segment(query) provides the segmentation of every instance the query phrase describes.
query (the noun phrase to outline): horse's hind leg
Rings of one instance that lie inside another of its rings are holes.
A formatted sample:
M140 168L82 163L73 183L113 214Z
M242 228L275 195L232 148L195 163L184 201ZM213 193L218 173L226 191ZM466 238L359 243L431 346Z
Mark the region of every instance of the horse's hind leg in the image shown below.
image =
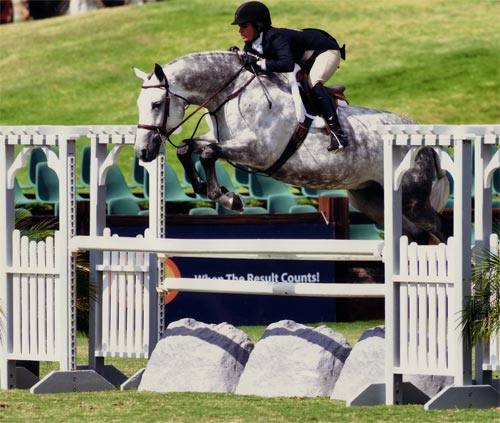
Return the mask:
M424 232L426 236L415 239L416 242L424 244L435 244L439 242L446 242L448 237L452 235L453 229L452 221L441 215L432 207L428 198L419 197L417 191L407 192L403 191L403 213L409 220Z
M383 225L384 221L383 188L377 183L374 182L364 189L348 190L348 195L351 205L378 224Z
M349 199L351 204L361 212L375 222L381 225L384 225L384 196L383 189L380 184L374 182L365 188L356 190L348 190ZM403 214L402 217L402 230L403 234L408 236L410 240L419 243L428 243L428 233ZM392 205L387 205L387 207L392 207Z

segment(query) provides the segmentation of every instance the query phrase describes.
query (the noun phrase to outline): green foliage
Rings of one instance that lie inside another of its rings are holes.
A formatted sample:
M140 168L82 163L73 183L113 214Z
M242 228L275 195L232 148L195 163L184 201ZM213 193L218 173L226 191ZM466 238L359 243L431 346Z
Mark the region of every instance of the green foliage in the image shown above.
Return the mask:
M472 295L468 297L466 306L462 314L462 324L465 343L470 347L479 342L484 343L488 342L492 336L500 331L500 256L488 250L481 250L475 256L475 263L472 274Z
M90 300L96 300L98 295L98 290L97 286L89 281L89 269L88 254L79 253L76 259L76 272L77 276L76 287L76 312L77 326L78 330L88 334L89 316L89 304ZM32 241L41 241L54 234L54 229L56 221L48 218L34 224L31 222L29 213L25 210L20 210L16 212L15 221L16 228L20 230L22 236L27 236ZM0 336L2 336L4 329L0 323ZM0 317L4 313L0 305Z

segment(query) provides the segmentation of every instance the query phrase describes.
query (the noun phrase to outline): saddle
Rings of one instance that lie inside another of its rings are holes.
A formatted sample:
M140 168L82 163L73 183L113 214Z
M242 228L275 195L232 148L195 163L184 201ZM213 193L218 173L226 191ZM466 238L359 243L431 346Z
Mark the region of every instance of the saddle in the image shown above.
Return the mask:
M300 94L304 107L306 111L309 115L317 116L319 115L317 105L316 107L314 95L312 95L311 90L306 82L308 75L305 71L301 69L296 74L296 78L299 85L299 90ZM344 85L335 85L331 86L324 86L330 96L335 109L339 106L339 102L344 102L345 104L349 104L346 98L344 93L346 88Z

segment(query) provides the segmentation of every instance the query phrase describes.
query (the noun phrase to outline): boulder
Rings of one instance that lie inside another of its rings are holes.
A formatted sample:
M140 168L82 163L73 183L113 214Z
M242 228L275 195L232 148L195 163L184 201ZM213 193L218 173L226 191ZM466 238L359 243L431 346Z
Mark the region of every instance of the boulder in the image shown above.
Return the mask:
M338 400L349 401L355 398L368 384L385 383L385 328L380 326L365 331L353 348L342 370L342 372L334 388L330 399ZM418 388L426 395L431 398L445 387L453 383L453 377L426 375L403 375L403 382L410 382Z
M216 324L205 324L192 319L182 319L170 324L167 328L163 338L159 341L150 358L138 389L142 391L171 392L208 392L231 393L235 390L246 363L254 346L248 336L242 331L227 323Z
M285 320L269 325L252 352L242 375L235 393L243 395L255 395L268 397L283 396L289 397L298 396L305 397L330 396L334 386L351 349L346 339L326 326L315 328L307 327L289 320Z

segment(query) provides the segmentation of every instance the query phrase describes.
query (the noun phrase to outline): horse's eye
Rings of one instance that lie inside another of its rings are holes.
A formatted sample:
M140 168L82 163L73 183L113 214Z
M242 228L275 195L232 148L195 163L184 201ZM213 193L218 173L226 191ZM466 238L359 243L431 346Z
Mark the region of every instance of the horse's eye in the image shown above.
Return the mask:
M153 102L152 105L152 109L155 110L160 108L162 103L163 102L159 101L157 102Z

